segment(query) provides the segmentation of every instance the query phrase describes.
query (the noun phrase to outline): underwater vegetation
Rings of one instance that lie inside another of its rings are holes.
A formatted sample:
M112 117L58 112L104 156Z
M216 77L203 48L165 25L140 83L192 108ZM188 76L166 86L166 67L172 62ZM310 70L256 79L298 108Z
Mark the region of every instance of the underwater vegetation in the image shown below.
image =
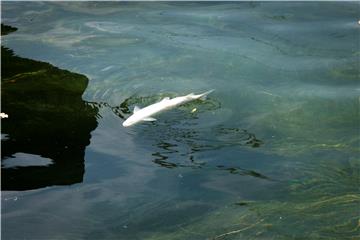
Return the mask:
M291 99L285 99L288 101L276 101L278 108L262 117L258 119L253 128L254 132L262 132L271 137L267 138L267 147L264 151L287 157L292 156L300 156L320 150L334 150L346 153L359 154L359 145L360 141L359 130L359 122L360 116L358 100L354 97L350 97L341 99L317 98L306 98L301 101L295 101Z
M189 220L187 224L180 224L166 232L149 234L145 239L319 239L346 239L351 240L360 238L359 214L360 210L360 170L359 147L359 103L356 98L350 97L333 99L329 98L306 97L299 101L289 98L285 101L279 98L273 101L279 107L271 112L256 119L251 127L251 131L263 133L262 138L264 144L260 147L250 149L269 155L282 157L287 159L273 163L274 169L269 180L274 180L278 190L274 190L274 195L266 199L243 199L222 206L211 212L200 217ZM237 171L244 176L250 174L240 169L218 166L232 173ZM168 150L176 149L176 145L166 144L163 148ZM284 179L277 179L277 175L289 175ZM227 140L234 136L234 131L229 135L225 135ZM214 136L222 136L218 132L214 132ZM177 167L169 163L168 168ZM247 133L239 129L239 134ZM164 154L155 156L164 158ZM264 178L268 180L267 176L257 176Z
M88 79L82 75L59 69L47 63L19 57L11 50L1 46L1 67L2 71L1 88L2 101L1 105L2 111L8 114L10 118L2 120L2 133L5 137L2 141L2 147L1 156L3 161L11 162L15 153L22 153L41 156L38 158L47 158L54 161L48 166L34 166L2 168L2 190L25 190L54 185L64 185L82 182L84 171L84 154L85 148L90 142L90 132L96 128L97 124L96 116L98 111L95 107L88 105L81 97L88 84ZM12 27L2 25L3 34L15 31Z
M321 161L322 169L316 164L312 168L305 164L298 169L304 175L296 181L281 183L285 186L282 196L276 199L266 201L262 200L256 201L244 200L227 205L198 218L190 219L187 224L180 224L166 232L149 234L145 239L264 239L346 239L350 240L359 239L360 235L359 216L360 197L359 192L359 161L354 159L341 163L337 161Z

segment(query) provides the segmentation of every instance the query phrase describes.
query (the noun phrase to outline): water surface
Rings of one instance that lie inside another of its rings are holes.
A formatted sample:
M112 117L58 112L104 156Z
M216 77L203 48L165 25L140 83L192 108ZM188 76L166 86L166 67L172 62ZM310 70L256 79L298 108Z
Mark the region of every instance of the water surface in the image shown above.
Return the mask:
M9 141L11 134L2 140L3 147L12 151L2 159L2 171L13 172L14 181L2 180L2 235L4 239L259 239L354 239L359 236L359 104L360 4L353 2L340 3L324 2L301 3L269 2L184 3L52 2L4 2L2 6L2 21L19 29L4 37L2 44L20 56L50 63L54 66L87 76L89 81L81 100L66 100L59 97L54 104L63 105L74 101L80 110L76 113L60 107L58 114L67 113L61 117L62 128L56 128L59 121L55 120L45 128L32 123L38 133L31 143L17 145ZM125 128L121 124L131 113L135 105L142 107L167 97L174 97L192 92L199 93L215 88L206 101L196 101L157 116L158 121ZM73 140L74 151L57 151ZM32 184L19 178L25 174L38 183ZM35 178L39 171L56 178ZM35 112L41 112L43 107L37 103L32 105ZM60 133L60 143L48 141ZM15 129L12 135L24 132ZM46 117L40 114L40 119L46 121Z

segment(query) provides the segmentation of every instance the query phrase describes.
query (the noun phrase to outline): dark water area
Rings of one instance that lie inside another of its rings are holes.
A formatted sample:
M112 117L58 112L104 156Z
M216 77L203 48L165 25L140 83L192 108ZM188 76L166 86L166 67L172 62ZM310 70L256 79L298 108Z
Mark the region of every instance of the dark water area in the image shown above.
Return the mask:
M360 4L356 2L133 2L2 2L2 24L1 75L1 111L9 115L1 121L1 234L4 239L360 239L360 156L360 59ZM155 122L145 122L126 128L121 125L133 112L134 106L145 107L164 98L204 92L215 88L206 100L197 100L160 114Z

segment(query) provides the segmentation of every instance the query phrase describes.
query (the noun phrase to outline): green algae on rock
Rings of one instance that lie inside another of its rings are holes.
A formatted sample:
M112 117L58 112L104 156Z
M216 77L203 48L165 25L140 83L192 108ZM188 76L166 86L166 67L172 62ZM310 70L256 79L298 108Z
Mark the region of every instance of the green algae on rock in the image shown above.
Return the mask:
M97 124L96 116L99 111L82 100L82 95L88 84L88 79L82 75L59 69L47 63L24 58L14 55L13 51L2 46L1 51L2 86L1 90L2 98L2 111L8 114L9 118L2 121L2 134L6 134L6 139L2 140L2 161L11 161L17 153L35 154L53 160L53 164L46 166L39 166L2 168L2 190L21 190L32 189L54 185L66 185L81 182L84 174L84 160L85 148L90 142L90 132L96 128ZM14 28L2 26L2 28L8 29L7 33Z

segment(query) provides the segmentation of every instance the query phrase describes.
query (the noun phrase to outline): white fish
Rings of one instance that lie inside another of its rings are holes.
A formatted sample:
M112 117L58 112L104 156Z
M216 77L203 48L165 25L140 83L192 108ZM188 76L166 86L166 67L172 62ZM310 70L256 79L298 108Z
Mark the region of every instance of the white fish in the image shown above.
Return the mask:
M148 106L141 109L135 105L133 114L121 124L125 127L128 127L142 121L156 121L156 119L152 117L154 115L166 110L168 110L175 107L193 100L203 98L210 93L214 91L215 90L211 90L204 93L196 95L192 93L189 94L185 96L182 96L171 99L169 97L165 97L165 98L158 102Z

